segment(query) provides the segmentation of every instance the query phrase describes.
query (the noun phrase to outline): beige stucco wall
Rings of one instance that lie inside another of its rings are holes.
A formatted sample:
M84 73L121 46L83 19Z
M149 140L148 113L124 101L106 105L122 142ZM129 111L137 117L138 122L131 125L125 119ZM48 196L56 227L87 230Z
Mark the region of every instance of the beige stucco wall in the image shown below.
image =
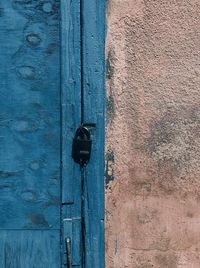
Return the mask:
M106 180L107 184L106 197L106 258L107 268L200 268L200 0L108 0L107 21L108 25L107 42L107 125Z

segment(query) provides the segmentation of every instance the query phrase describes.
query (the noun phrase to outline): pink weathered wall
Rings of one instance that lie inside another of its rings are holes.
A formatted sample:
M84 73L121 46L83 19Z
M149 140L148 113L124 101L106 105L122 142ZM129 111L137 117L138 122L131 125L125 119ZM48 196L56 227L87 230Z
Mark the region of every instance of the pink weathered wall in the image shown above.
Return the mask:
M107 12L108 25L107 44L107 115L106 192L106 258L107 268L200 268L200 0L109 0Z

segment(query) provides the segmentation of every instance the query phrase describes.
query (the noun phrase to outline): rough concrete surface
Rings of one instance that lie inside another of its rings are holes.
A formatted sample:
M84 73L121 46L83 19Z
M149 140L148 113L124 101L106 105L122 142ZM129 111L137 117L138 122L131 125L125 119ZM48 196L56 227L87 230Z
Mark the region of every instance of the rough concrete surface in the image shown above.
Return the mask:
M106 268L200 268L200 0L109 0L107 11L108 30L107 35L107 104L106 185Z

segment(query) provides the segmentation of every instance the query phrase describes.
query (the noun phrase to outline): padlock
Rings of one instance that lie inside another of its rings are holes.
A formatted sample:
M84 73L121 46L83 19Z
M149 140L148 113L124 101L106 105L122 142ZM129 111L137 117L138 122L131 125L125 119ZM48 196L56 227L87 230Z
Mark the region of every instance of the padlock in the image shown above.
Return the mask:
M86 165L90 159L91 154L91 150L92 142L90 136L90 132L86 127L82 126L77 129L73 140L72 151L72 157L76 163L80 164L82 166Z

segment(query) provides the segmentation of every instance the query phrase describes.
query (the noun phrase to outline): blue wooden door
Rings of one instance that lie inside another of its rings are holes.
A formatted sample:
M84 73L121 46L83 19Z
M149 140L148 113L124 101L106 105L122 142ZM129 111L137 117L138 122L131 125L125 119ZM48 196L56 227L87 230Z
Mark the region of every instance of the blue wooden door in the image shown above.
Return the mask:
M103 35L97 31L98 20L104 10L104 1L85 1L85 8L80 1L62 0L1 0L0 5L0 268L46 268L71 267L104 268L103 245L103 101ZM72 140L76 129L84 119L98 125L92 136L94 142L92 159L88 167L81 170L79 166L72 161L71 154ZM94 106L89 105L97 93L100 100L96 99ZM84 40L92 38L89 43L93 46L90 56L90 45ZM96 26L91 30L87 25L91 25L92 19ZM67 253L66 239L69 239L69 248ZM88 12L90 8L93 15L90 19ZM69 259L66 254L70 254L71 264ZM98 162L94 161L98 155ZM92 88L88 88L91 82Z
M0 134L0 268L7 268L53 268L61 267L62 260L61 247L61 238L62 202L61 187L62 183L61 174L61 135L62 131L61 116L61 110L60 33L59 23L60 19L60 1L34 1L9 0L0 2Z

